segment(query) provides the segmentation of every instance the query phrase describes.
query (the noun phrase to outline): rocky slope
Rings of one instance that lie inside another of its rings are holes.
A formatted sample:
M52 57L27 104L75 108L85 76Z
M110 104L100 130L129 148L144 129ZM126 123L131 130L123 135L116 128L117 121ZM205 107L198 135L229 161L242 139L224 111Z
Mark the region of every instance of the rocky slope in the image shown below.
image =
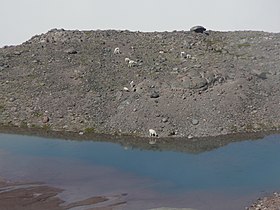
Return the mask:
M148 129L154 129L160 137L173 136L198 137L237 133L280 129L280 114L279 110L280 100L280 34L250 31L197 33L188 31L160 32L100 31L70 31L53 29L45 34L35 36L19 46L8 46L0 49L0 124L27 127L43 127L44 129L117 134L127 134L139 136L149 136ZM119 47L119 52L114 50Z

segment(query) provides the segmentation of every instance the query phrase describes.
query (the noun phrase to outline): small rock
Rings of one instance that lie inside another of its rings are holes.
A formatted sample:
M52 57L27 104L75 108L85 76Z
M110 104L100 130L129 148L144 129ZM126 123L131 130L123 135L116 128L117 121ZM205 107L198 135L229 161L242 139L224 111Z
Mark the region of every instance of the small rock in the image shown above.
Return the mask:
M263 79L267 79L267 74L264 72L262 72L256 76L260 77L258 78L265 80Z
M17 110L17 108L16 107L12 107L11 110L12 112L16 112Z
M168 118L163 118L162 121L164 123L168 122Z
M9 100L10 102L14 102L16 100L15 97L11 97Z
M21 55L21 52L17 51L16 52L15 50L14 55Z
M190 133L187 138L190 139L194 138L193 137L192 133L191 135Z
M192 119L192 124L194 125L198 125L199 124L199 120L196 119Z
M79 132L79 135L83 135L84 133L83 132Z
M127 92L129 92L129 89L126 87L124 87L123 90Z
M153 92L150 96L150 98L159 98L159 96L160 96L158 92Z
M37 59L35 59L31 62L34 63L38 64L40 61Z
M42 122L45 123L49 122L49 117L48 116L44 116L42 119Z
M64 52L68 54L77 54L77 51L72 47L70 48L65 50Z
M174 131L170 131L168 135L168 136L172 136L176 135L176 132Z
M63 129L67 129L68 127L69 126L65 125L64 124Z

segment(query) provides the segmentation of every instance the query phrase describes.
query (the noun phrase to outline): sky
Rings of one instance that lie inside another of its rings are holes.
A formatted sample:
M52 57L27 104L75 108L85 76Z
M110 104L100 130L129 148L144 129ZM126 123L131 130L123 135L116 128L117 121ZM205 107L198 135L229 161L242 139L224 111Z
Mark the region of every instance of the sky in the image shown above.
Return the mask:
M139 31L161 31L188 30L195 25L201 25L210 30L223 31L246 30L254 30L272 32L280 32L280 0L137 0L36 0L0 0L1 9L0 18L0 47L7 45L16 45L28 40L33 36L37 34L45 33L51 29L57 28L85 30L108 29Z

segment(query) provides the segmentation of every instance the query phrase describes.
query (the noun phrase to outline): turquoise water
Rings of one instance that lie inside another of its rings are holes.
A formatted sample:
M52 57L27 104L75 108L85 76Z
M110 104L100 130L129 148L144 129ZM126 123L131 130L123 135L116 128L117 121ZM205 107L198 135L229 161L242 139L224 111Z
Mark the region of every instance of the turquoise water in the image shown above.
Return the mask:
M232 205L232 209L242 209L257 196L270 192L280 190L280 169L279 165L280 155L280 135L272 135L260 140L237 142L211 151L195 154L167 151L151 151L134 149L128 150L117 144L103 142L85 141L75 141L16 135L0 134L0 165L1 169L0 176L9 178L41 181L66 188L72 189L72 197L75 192L70 186L76 185L83 186L89 183L93 186L97 186L93 193L107 194L120 192L136 196L132 199L147 199L140 205L147 205L147 208L156 207L160 204L166 206L190 207L200 209L224 209L223 202L227 205ZM202 202L187 201L186 196L192 195L201 196ZM226 197L220 203L208 201L209 195L218 195L212 199L219 200L218 196L222 195ZM90 190L85 188L84 195L89 196ZM170 202L162 202L162 198L166 199L170 198ZM121 182L116 186L109 181ZM149 195L154 201L148 204ZM230 203L232 196L237 200ZM112 187L105 185L111 183ZM80 193L84 190L80 189ZM202 205L203 201L206 205Z

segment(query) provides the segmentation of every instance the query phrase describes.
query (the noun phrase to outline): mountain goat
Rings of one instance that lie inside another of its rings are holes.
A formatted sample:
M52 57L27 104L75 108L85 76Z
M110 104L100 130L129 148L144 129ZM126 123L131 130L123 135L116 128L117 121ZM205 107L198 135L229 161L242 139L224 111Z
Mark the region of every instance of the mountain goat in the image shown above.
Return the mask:
M155 130L153 129L149 129L149 136L152 137L158 137L158 136Z
M137 62L132 60L128 58L125 58L125 62L128 63L128 67L133 67L137 65Z
M186 52L181 52L180 55L181 58L186 59L184 58L190 59L193 57L189 54L184 53Z
M114 54L120 54L120 50L119 47L116 47L114 50Z

